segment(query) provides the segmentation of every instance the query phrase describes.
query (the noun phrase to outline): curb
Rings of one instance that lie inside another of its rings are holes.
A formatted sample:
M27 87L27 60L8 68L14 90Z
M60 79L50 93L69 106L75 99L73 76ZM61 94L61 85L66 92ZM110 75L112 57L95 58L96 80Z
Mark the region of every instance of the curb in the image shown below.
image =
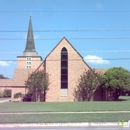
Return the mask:
M119 126L118 122L103 122L105 123L101 122L95 123L94 122L88 123L89 122L86 122L82 123L25 123L19 124L21 123L9 124L0 124L0 128L5 127L52 127L50 126L54 127L55 125L55 127L62 126L77 126L84 127L85 126L89 127L93 126L91 127L98 126L117 126L118 127Z

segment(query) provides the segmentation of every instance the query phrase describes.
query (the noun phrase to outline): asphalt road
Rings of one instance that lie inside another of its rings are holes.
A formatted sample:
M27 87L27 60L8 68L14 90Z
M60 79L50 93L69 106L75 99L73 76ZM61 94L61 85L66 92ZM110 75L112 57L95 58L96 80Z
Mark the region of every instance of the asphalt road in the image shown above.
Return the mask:
M130 128L125 128L121 129L117 127L109 127L111 126L107 127L73 127L62 126L58 127L29 127L23 128L19 127L15 128L0 128L0 130L130 130Z

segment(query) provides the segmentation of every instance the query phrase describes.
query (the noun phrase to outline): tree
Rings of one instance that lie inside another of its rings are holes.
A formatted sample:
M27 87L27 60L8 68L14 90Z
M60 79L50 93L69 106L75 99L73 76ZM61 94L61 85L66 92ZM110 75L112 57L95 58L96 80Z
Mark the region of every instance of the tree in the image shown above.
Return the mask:
M1 90L0 88L0 98L2 98L4 94L4 90Z
M14 97L15 98L22 98L23 96L24 95L20 92L19 92L15 94Z
M87 70L89 71L85 71L80 77L78 81L79 81L77 88L74 93L76 98L78 99L76 100L80 100L85 101L85 100L92 101L94 100L94 94L96 90L99 86L101 84L102 74L97 72L94 70Z
M7 79L9 78L5 77L1 74L0 75L0 79Z
M41 101L41 97L45 98L43 99L45 102L46 96L46 92L49 88L48 87L50 83L49 82L49 74L42 70L40 71L34 72L30 75L28 79L25 83L25 84L27 87L29 91L27 92L31 94L32 94L32 100L35 101Z
M118 100L118 98L124 90L125 91L129 91L130 89L130 72L127 70L121 67L112 67L114 68L110 68L107 72L104 73L102 80L102 84L103 86L108 92L113 94L113 98L115 98L112 100Z

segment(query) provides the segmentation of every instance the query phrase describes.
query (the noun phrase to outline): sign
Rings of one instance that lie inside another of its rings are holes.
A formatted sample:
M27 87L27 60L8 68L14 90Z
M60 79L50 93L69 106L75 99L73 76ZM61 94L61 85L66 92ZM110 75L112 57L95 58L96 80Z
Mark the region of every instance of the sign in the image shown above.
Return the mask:
M130 127L130 120L127 122L126 123L124 119L123 119L119 121L118 124L120 128L126 128Z

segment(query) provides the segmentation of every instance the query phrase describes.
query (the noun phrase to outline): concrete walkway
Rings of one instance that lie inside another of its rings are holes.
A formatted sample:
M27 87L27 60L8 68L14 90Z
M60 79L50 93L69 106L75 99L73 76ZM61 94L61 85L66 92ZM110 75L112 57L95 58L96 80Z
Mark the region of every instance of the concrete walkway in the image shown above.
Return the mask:
M14 112L16 113L10 112L4 112L0 113L0 115L5 114L12 114L19 115L22 114L20 115L26 114L24 115L29 114L80 114L84 113L82 114L93 113L130 113L130 111L90 111L88 112Z
M34 127L32 128L39 127L50 127L54 126L52 127L67 126L72 126L70 127L75 126L79 126L77 127L81 126L79 127L83 126L82 127L84 126L89 127L93 127L90 129L94 129L94 127L100 127L98 126L102 127L105 126L103 127L108 126L111 128L113 128L110 126L114 126L118 128L119 130L120 126L119 128L119 122L84 122L80 123L76 122L78 123L18 123L14 124L16 123L12 124L0 124L0 128L11 127L9 128L17 127L15 128L22 127L22 128L26 127L24 128L29 127ZM104 130L106 128L102 129ZM116 128L112 129L115 130L115 129ZM86 127L85 130L87 129Z
M0 103L8 102L12 99L10 98L6 99L0 100Z

